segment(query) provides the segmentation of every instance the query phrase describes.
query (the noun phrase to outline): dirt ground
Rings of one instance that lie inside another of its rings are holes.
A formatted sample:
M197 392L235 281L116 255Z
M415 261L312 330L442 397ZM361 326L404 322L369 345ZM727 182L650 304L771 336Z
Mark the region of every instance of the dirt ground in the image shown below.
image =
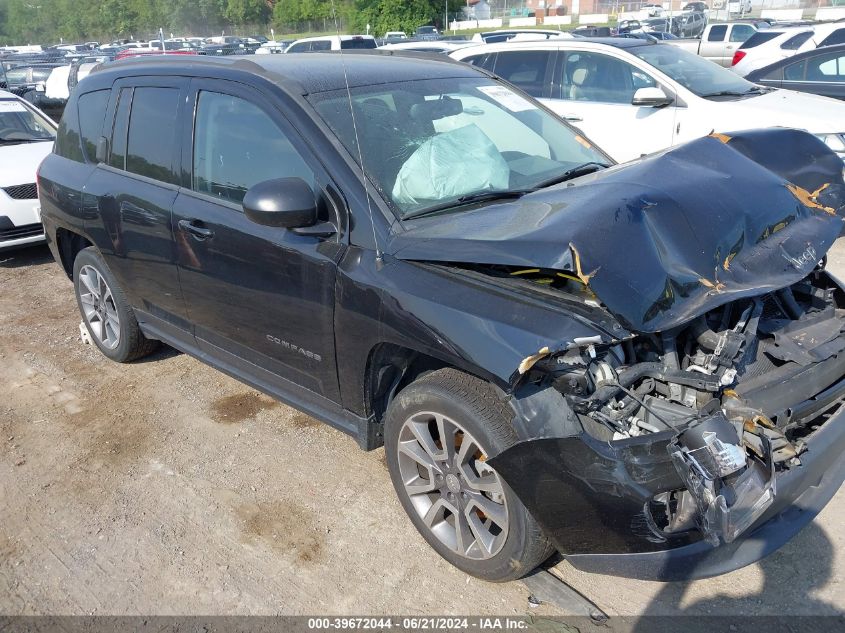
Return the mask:
M70 283L42 246L0 256L0 614L521 614L529 612L527 588L520 582L494 586L469 577L443 562L415 532L394 496L381 450L364 454L351 439L185 356L168 349L133 365L116 365L79 341L79 318ZM845 488L810 526L781 550L760 563L718 578L688 583L662 584L583 574L563 561L553 570L612 616L650 614L840 614L845 612ZM845 274L845 243L838 243L830 258L831 268ZM529 610L532 614L567 615L551 605Z

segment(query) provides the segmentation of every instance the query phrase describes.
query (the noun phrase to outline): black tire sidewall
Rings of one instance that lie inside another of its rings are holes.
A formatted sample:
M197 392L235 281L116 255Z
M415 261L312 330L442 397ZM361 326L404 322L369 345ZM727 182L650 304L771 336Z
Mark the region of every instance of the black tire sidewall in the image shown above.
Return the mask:
M74 262L73 279L75 295L80 314L93 344L97 346L101 353L110 359L117 362L125 362L133 357L133 342L139 336L137 321L133 310L128 304L120 287L102 257L92 246L79 252ZM79 273L84 266L90 266L96 269L105 280L111 291L120 322L120 340L117 346L112 349L105 348L92 331L90 325L85 317L83 308L80 298L80 284Z
M476 439L488 455L495 455L516 443L517 439L512 429L509 437L493 432L479 420L476 412L470 403L436 384L423 382L412 384L401 391L395 398L388 409L385 421L385 445L386 459L391 479L401 504L416 528L434 550L454 566L471 575L493 582L502 582L520 578L532 570L522 565L523 553L529 549L529 530L528 522L533 520L524 505L501 477L509 514L509 531L507 539L501 550L494 556L485 560L475 560L459 556L436 538L423 523L405 491L399 471L397 449L399 431L406 420L417 413L428 411L441 413L460 425Z

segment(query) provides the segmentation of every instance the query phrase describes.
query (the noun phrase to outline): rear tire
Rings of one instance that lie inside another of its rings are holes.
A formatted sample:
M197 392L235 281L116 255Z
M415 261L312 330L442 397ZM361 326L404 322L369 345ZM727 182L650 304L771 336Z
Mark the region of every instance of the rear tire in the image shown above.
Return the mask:
M122 363L133 361L149 354L159 346L158 341L147 339L141 331L133 310L127 301L123 292L101 256L94 247L88 247L79 252L74 261L73 279L76 298L84 324L92 341L104 355L114 361Z
M418 379L398 393L388 408L385 426L385 449L390 475L400 501L415 526L431 547L452 564L470 575L492 582L515 580L529 573L553 553L554 548L537 523L506 483L486 463L486 459L516 444L517 437L510 422L513 414L490 384L470 375L448 368L432 372Z

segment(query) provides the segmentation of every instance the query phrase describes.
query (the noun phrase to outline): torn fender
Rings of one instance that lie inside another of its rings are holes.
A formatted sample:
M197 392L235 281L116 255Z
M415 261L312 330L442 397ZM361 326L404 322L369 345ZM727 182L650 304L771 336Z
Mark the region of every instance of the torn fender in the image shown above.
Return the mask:
M571 272L586 279L590 289L626 328L642 332L662 331L677 326L730 301L786 287L807 275L833 244L842 227L845 204L842 161L816 137L797 130L771 129L702 138L631 164L620 166L508 202L406 222L407 231L392 238L389 249L398 259L534 267Z

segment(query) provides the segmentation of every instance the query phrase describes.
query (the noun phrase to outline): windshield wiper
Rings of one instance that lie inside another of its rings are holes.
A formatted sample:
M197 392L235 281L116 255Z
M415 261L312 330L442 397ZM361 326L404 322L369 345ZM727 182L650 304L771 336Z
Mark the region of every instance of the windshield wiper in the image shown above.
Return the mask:
M461 196L456 199L433 206L429 207L404 215L402 219L406 220L420 217L436 213L440 211L478 202L517 198L533 191L533 189L515 189L511 190L484 190Z
M573 178L588 174L609 167L609 164L595 161L589 161L581 164L567 170L562 174L546 180L537 185L533 190L537 190L552 186Z
M715 97L724 96L742 96L746 93L743 92L727 90L723 90L725 91L720 91L711 93L707 93L700 95L703 98Z
M53 138L29 139L6 139L0 138L0 145L6 145L28 143L44 142L56 140Z
M745 96L750 94L766 92L769 90L761 86L753 86L745 91L740 92L740 91L727 90L699 95L703 98L726 96Z

